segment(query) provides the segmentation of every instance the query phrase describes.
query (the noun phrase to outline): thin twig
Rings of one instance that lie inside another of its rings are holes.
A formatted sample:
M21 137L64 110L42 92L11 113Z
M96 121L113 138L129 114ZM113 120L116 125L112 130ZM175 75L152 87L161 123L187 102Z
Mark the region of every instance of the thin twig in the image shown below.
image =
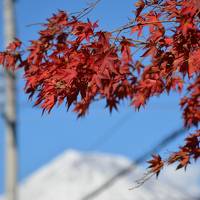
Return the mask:
M117 29L111 32L114 33L119 32L120 30L120 32L128 29L133 28L137 26L141 26L151 24L166 23L170 23L179 22L176 20L163 20L161 21L144 22L141 22L137 24L132 25L131 26L129 22L129 24Z
M90 13L97 5L101 0L96 0L95 2L88 4L90 5L82 10L83 11L78 12L79 14L75 17L78 19L82 18Z

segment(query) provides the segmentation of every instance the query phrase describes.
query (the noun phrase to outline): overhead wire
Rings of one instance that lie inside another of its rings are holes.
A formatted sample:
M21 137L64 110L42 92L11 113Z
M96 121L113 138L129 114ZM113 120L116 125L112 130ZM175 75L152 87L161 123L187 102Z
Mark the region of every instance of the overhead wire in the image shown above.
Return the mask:
M104 145L104 144L108 142L115 136L119 133L120 133L120 129L130 120L131 120L133 116L135 113L133 115L133 111L132 110L126 113L109 128L105 131L93 142L84 149L84 150L89 151L93 151ZM163 106L162 107L163 109Z
M137 166L147 160L152 154L160 152L160 151L173 141L185 133L186 129L182 128L179 128L179 129L175 131L168 135L154 146L153 148L146 152L142 155L137 158L138 159L133 160L129 166L124 168L120 170L113 176L107 180L98 187L89 193L84 196L81 200L89 200L94 199L94 197L98 196L102 193L109 189L115 182L124 176L135 170Z
M115 123L101 135L91 144L84 150L89 151L90 151L94 150L98 148L113 138L113 136L115 136L118 132L119 134L119 130L131 119L133 115L133 113L134 112L130 111L124 115Z

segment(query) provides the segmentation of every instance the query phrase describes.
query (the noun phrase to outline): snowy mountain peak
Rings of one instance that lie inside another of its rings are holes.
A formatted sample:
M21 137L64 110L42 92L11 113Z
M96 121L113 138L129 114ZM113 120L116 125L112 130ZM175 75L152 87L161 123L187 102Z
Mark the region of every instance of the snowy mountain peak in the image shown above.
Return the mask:
M85 196L86 196L104 183L122 169L123 169L131 165L131 161L121 156L117 156L97 153L83 153L72 150L68 150L37 171L23 182L20 187L20 200L74 200L83 200ZM110 187L106 188L106 190L99 195L95 196L94 200L156 200L186 200L191 199L191 194L185 190L183 191L184 185L176 184L176 179L181 178L180 174L173 176L168 179L164 176L157 180L154 178L138 189L131 191L128 189L134 185L134 181L143 175L143 170L139 168L127 176L125 176L117 181ZM187 180L192 180L190 190L194 194L198 191L196 181L196 179L192 179L190 175ZM195 176L200 175L197 171Z

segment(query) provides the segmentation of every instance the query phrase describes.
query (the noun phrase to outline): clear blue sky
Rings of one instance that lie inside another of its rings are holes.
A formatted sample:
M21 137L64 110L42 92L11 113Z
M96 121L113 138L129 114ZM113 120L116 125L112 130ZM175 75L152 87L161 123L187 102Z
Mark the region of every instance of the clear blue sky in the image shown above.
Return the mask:
M154 98L147 107L139 112L136 112L125 103L121 105L119 112L115 112L110 115L108 111L104 109L103 103L98 103L92 106L89 113L85 118L77 120L75 114L66 112L64 106L53 110L50 115L41 116L41 110L32 107L32 103L27 101L27 96L23 94L23 82L19 74L18 93L19 91L18 100L18 123L19 161L20 167L19 172L20 176L19 179L22 179L66 149L76 149L85 151L100 137L106 133L113 134L111 138L95 148L90 149L92 150L124 155L130 158L135 158L150 148L163 137L182 125L181 115L178 104L178 95L164 96L160 98ZM65 10L71 12L78 11L86 6L86 0L58 0L54 1L46 0L16 0L17 32L18 37L27 44L27 41L37 37L36 31L41 27L37 26L26 27L28 25L34 23L42 22L54 12L59 9ZM134 8L134 0L103 0L89 16L94 20L99 20L101 26L106 29L110 30L125 23L132 14L130 13ZM3 122L0 117L0 193L4 190L3 182L4 180L4 147L5 138ZM2 18L3 8L0 0L0 47L3 48L3 25ZM182 144L183 137L168 147L165 152L168 150L175 150L176 145Z

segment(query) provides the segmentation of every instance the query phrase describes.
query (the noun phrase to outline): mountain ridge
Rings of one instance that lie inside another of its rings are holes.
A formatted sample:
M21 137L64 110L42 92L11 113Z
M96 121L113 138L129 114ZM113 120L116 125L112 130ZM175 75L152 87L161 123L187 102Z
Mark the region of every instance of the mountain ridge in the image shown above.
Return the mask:
M97 188L123 168L130 166L131 161L123 156L99 153L86 153L73 150L68 150L45 165L23 181L20 185L19 200L67 200L65 199L74 200L82 200L91 192ZM195 176L200 175L197 169L197 174L193 174L194 178L190 184L190 187L187 192L180 180L180 184L176 184L176 180L182 176L172 177L163 175L157 180L153 178L139 188L134 190L128 190L135 185L134 181L142 177L144 172L144 171L141 167L137 166L135 170L127 176L123 177L119 180L111 187L98 196L95 197L94 200L165 200L189 200L192 195L198 193L198 185L197 187ZM183 178L184 181L190 181L188 176L188 180ZM193 173L190 169L189 173Z

